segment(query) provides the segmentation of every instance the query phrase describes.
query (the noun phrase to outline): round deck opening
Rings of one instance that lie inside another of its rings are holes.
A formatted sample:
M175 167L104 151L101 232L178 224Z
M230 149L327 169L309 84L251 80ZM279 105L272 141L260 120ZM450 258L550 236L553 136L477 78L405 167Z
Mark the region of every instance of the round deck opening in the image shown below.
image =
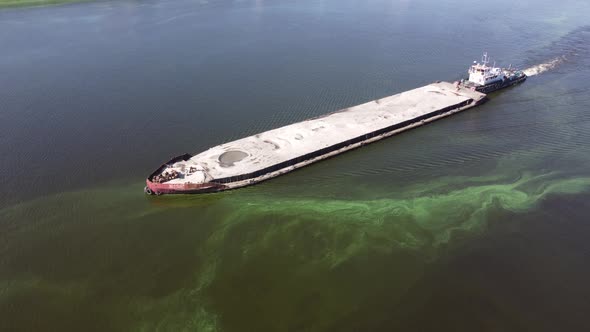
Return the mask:
M242 151L236 150L232 150L234 151L228 151L221 154L218 159L220 163L220 166L225 167L230 167L234 165L234 163L238 162L242 160L246 157L248 156L248 154Z

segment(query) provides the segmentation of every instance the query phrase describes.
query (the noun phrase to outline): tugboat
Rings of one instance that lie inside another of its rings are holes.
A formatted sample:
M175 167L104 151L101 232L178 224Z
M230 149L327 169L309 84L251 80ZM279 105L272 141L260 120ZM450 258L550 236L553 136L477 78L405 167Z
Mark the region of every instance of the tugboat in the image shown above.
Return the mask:
M493 66L488 66L489 60L487 53L483 54L481 65L476 60L468 70L469 76L467 80L462 79L460 82L461 85L472 90L487 94L494 91L520 83L526 80L527 76L523 71L514 69L510 66L507 68L500 68Z

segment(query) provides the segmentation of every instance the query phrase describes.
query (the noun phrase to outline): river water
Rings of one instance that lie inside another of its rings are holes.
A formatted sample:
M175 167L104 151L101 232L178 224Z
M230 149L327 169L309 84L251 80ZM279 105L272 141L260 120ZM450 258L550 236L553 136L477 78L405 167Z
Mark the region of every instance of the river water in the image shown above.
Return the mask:
M589 331L587 313L590 306L590 217L590 48L589 5L586 0L496 1L487 5L471 1L383 0L328 0L222 1L153 0L92 2L57 6L0 10L0 157L2 168L0 200L0 330L5 331L512 331ZM488 104L252 187L209 195L148 197L142 193L144 177L173 155L200 152L214 145L441 80L456 80L486 50L498 64L525 67L532 76L523 84L491 95Z

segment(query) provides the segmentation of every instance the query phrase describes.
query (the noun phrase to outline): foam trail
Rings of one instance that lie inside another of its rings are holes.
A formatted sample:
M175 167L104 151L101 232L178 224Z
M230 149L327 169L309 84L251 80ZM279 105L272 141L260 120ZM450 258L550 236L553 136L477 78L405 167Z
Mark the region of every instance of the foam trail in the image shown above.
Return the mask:
M527 76L534 76L545 72L552 69L556 68L557 66L565 61L565 56L562 56L555 58L552 60L545 63L539 64L528 68L523 71Z

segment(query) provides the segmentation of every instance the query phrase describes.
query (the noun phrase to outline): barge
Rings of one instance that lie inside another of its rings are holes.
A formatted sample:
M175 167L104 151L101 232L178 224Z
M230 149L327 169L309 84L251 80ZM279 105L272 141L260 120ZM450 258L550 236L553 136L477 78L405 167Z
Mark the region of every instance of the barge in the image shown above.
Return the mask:
M469 69L470 76L469 80L452 83L446 82L438 82L341 110L319 117L296 123L216 146L196 155L186 154L172 158L147 177L145 191L149 195L206 193L238 188L254 184L275 177L316 162L451 115L481 104L486 100L486 94L480 91L488 92L517 83L507 84L498 84L499 80L485 80L490 76L498 75L496 68L488 67L485 61L482 65L476 64ZM483 77L483 81L475 80Z

